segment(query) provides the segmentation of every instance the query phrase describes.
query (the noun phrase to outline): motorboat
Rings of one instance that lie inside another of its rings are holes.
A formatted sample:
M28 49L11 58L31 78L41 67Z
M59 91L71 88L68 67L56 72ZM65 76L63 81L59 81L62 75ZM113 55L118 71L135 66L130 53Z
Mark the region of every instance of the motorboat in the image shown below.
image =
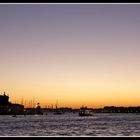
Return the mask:
M92 116L93 115L91 111L92 110L90 110L86 107L81 107L79 111L79 116Z
M12 115L12 117L17 117L17 115Z

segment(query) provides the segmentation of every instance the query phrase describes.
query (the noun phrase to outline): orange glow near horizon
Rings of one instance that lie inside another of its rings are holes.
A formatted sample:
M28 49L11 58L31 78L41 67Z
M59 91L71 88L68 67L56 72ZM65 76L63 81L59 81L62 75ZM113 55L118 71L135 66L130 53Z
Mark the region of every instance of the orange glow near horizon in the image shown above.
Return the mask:
M59 73L59 75L56 74L51 77L48 76L48 78L37 75L35 77L34 73L30 73L30 75L26 77L17 77L13 78L14 82L7 79L2 83L0 88L5 90L10 97L11 102L21 103L22 98L24 100L23 104L28 107L33 105L33 98L35 103L39 102L42 107L51 106L55 106L57 99L58 101L58 107L67 107L78 108L83 104L89 107L96 108L107 106L139 106L140 91L139 86L139 80L137 75L136 79L133 74L128 76L128 72L122 74L117 72L111 74L106 72L106 73L98 75L95 73L85 73L81 71L75 74L73 73Z
M10 96L10 101L12 102L21 103L22 98L24 100L23 103L26 107L33 106L33 98L35 103L39 102L42 107L51 106L55 107L56 101L57 99L58 101L58 106L61 107L67 107L78 108L83 105L94 108L98 108L106 106L139 106L140 91L139 86L139 81L138 77L134 79L133 75L130 75L128 80L127 73L121 75L119 72L113 75L114 74L110 75L108 72L104 77L103 74L100 75L84 73L83 71L83 74L71 75L71 73L65 74L65 76L63 72L64 78L61 73L61 75L53 75L50 79L48 75L48 79L44 77L37 75L35 78L33 74L32 74L28 77L20 79L19 77L14 78L14 82L10 81L7 79L6 81L2 83L0 88L5 90L4 91ZM8 86L10 88L5 88ZM62 77L60 78L57 77Z

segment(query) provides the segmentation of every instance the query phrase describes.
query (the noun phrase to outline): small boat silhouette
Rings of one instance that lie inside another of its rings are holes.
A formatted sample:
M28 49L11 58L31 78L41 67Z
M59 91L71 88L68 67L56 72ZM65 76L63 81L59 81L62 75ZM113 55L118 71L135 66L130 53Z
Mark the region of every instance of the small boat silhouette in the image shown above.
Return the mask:
M18 117L16 115L12 115L12 117Z
M79 116L93 116L92 112L86 107L82 106L79 111Z

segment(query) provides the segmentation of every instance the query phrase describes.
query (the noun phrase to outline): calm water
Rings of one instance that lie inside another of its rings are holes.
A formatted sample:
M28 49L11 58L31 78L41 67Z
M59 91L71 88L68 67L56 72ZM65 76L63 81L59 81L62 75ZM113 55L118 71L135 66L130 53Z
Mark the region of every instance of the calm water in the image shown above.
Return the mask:
M140 114L113 114L97 113L93 116L84 117L80 117L79 118L78 113L65 113L67 114L59 115L55 115L51 114L45 115L28 115L24 116L20 115L16 117L14 117L6 115L0 115L0 136L140 136Z

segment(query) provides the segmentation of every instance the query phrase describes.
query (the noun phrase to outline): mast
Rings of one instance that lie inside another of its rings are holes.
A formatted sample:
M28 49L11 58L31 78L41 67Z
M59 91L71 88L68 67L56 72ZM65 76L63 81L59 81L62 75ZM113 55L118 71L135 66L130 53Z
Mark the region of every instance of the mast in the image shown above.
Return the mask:
M21 100L21 105L23 105L23 96Z
M56 101L56 106L55 104L57 110L58 106L58 98Z
M35 100L33 96L33 109L35 106Z

